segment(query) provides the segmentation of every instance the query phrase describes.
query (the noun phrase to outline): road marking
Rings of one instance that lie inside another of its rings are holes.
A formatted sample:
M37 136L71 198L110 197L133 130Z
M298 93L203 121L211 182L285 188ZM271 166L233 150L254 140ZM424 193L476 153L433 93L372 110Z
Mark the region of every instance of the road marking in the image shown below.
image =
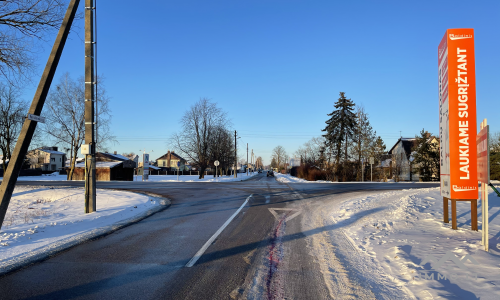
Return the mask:
M270 196L268 195L269 196L265 196L266 200L265 204L266 202L266 204L270 202Z
M289 221L296 217L296 216L300 215L301 211L301 210L289 208L268 208L271 213L272 213L276 220L279 220L279 215L275 212L280 210L285 211L296 211L295 213L289 216L285 219L285 221Z
M192 267L208 248L213 242L227 226L236 216L242 209L253 195L254 194L251 194L234 214L220 227L217 231L203 246L195 255L186 265L186 267Z

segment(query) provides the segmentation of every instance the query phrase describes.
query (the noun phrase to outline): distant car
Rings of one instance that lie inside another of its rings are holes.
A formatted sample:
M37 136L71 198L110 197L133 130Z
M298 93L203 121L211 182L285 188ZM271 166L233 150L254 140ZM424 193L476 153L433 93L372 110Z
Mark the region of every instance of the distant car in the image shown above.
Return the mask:
M262 173L262 169L261 171L259 168L258 173Z
M267 173L267 177L271 176L274 177L274 172L271 170L270 169Z

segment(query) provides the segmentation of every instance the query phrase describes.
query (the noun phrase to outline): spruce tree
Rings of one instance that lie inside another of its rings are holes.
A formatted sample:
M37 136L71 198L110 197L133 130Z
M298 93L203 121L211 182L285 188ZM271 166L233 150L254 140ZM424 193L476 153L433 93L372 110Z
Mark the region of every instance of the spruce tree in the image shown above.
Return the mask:
M416 136L416 141L415 146L412 150L414 151L413 155L414 159L412 163L416 168L419 172L420 176L423 181L430 181L435 174L439 180L440 176L439 167L440 162L439 149L439 145L435 145L431 143L430 138L430 134L422 129L420 136Z
M326 145L332 149L336 156L337 175L339 175L340 160L342 156L347 163L348 157L347 148L349 139L352 139L356 131L357 122L354 110L355 104L351 99L347 99L344 92L340 92L340 96L334 106L335 110L327 116L331 117L325 122L328 125L322 131L327 132L323 135L326 140ZM343 150L345 149L343 154Z
M497 134L490 135L489 140L490 138L490 180L500 180L500 132L495 133Z

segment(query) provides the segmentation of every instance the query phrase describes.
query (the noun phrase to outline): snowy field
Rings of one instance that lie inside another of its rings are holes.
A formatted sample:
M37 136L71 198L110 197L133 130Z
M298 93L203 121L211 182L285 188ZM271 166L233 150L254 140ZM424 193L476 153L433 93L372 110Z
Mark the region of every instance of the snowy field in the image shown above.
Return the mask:
M0 271L9 266L29 259L34 256L56 249L62 245L83 240L94 233L109 229L119 223L147 213L151 209L158 208L160 204L158 199L143 195L129 192L106 190L97 190L97 212L89 214L84 214L84 188L64 188L17 186L14 191L0 234Z
M362 280L357 285L367 285L374 294L366 297L398 299L499 299L500 290L500 199L489 187L489 236L490 252L485 252L481 242L481 206L478 207L479 232L471 231L470 202L457 202L458 230L451 230L451 200L450 204L450 224L443 223L443 201L438 188L398 191L353 198L336 205L322 204L316 207L309 207L317 216L303 219L303 225L305 230L318 230L318 228L333 228L328 233L314 234L310 240L312 251L323 260L322 269L326 282L338 282L330 286L335 289L343 279L338 273L330 270L346 268L345 272L355 274ZM344 287L355 289L356 285L346 281Z
M238 173L236 178L233 177L235 175L218 177L217 179L212 175L206 175L204 179L199 179L199 175L180 175L177 181L177 175L150 175L148 181L161 182L222 182L239 181L248 179L258 174L257 172L252 173L254 174L250 173L248 177L246 173ZM60 175L55 173L39 176L24 176L18 177L18 181L67 181L67 175ZM134 181L142 181L142 175L137 175L139 176L134 176ZM0 176L0 181L2 178Z

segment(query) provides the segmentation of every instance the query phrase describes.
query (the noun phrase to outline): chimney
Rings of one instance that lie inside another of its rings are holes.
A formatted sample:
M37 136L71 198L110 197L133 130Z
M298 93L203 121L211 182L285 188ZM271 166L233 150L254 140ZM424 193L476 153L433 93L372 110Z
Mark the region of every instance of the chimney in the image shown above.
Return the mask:
M117 151L114 151L114 154L117 155Z

